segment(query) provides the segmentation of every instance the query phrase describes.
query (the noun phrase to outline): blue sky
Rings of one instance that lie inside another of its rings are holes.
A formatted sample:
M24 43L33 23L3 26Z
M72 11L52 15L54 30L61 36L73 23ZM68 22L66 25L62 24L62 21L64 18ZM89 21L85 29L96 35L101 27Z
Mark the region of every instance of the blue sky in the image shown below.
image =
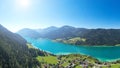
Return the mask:
M64 25L68 25L77 27L92 28L120 28L120 1L118 0L0 0L0 24L1 24L10 30L14 32L15 32L23 28L31 28L35 29L38 28L43 28L51 26L55 26L59 27Z

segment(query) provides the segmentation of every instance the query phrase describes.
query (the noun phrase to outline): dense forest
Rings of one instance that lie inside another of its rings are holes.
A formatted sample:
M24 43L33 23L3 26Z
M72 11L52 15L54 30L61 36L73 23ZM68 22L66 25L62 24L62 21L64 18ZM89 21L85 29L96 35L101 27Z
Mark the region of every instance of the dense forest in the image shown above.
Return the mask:
M45 54L45 52L43 52L37 49L29 48L28 47L26 44L27 44L27 41L22 38L22 37L17 34L13 33L9 31L1 25L0 26L0 68L37 68L38 65L40 68L40 62L37 62L39 61L34 58L35 57L36 57L40 55L40 56L44 56Z
M59 38L59 41L64 42L64 41L66 42L67 40L67 43L71 43L71 39L73 40L72 42L74 41L74 45L75 44L78 45L116 45L120 44L120 29L100 29L102 28L96 29L91 29L81 28L77 28L70 26L64 26L59 28L55 27L50 27L45 29L33 30L29 29L29 32L28 29L23 29L17 32L19 34L22 36L26 36L34 38L36 38L36 37L31 36L31 34L37 36L37 38L41 38L45 38L54 40L58 41ZM81 38L79 40L73 41L75 40L73 39L77 37L77 38ZM84 41L80 40L83 39L84 39Z

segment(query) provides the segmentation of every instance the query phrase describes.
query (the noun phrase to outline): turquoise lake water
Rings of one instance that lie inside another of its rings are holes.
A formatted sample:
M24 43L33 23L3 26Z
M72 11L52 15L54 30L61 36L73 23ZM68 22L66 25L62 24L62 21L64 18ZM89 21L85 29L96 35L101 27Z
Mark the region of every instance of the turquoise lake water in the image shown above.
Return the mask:
M91 56L100 60L101 61L114 61L118 59L120 59L120 46L108 46L110 47L106 46L100 46L102 47L93 46L95 47L91 46L78 46L66 44L55 42L54 42L50 40L43 39L39 39L25 38L28 42L32 43L33 46L41 50L43 50L51 53L57 55L61 55L65 54L63 55L70 54L83 54Z

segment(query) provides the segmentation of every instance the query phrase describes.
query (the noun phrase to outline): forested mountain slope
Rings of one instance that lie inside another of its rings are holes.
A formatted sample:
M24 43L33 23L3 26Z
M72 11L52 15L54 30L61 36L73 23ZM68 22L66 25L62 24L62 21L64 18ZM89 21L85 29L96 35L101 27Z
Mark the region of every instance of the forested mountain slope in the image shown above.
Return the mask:
M13 33L9 31L1 25L0 26L0 68L35 68L41 64L35 59L34 58L35 56L40 55L44 55L44 53L36 49L29 49L27 45L26 46L27 42L27 41L22 38L22 37L17 34Z

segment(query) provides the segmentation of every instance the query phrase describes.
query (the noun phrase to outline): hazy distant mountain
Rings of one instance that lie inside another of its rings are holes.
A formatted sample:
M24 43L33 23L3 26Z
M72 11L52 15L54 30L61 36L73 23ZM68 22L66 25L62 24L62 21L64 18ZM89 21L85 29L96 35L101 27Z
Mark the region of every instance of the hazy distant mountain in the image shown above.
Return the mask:
M76 45L82 45L80 44L85 45L113 45L120 44L120 29L91 29L81 28L77 28L70 26L64 26L59 28L53 27L55 28L50 28L42 29L41 32L39 32L40 37L43 38L53 39L55 40L57 39L68 40L76 37L83 38L86 40L84 42L78 41L77 40ZM22 30L21 31L22 33Z
M46 33L59 29L56 27L52 26L44 29L37 29L36 31L40 33L41 34L46 34Z
M36 31L32 29L25 28L17 32L19 35L23 36L27 36L33 38L39 38L40 36L39 32Z
M63 26L59 28L53 26L51 27L47 27L49 28L35 30L31 29L23 29L17 32L19 34L22 36L25 36L34 37L32 36L45 38L54 39L61 38L65 38L68 37L66 38L70 37L68 38L77 36L82 35L87 31L87 29L81 28L77 28L70 26Z
M39 52L39 50L31 49L29 49L27 45L26 46L27 41L23 39L20 35L13 33L9 31L1 25L0 26L0 68L37 68L38 64L35 63L37 63L37 59L36 61L33 57L37 56L37 52Z
M47 33L46 33L41 37L46 38L52 39L63 38L69 38L77 36L78 30L77 28L70 26L63 26L53 31L51 31ZM85 32L82 31L87 31L85 30L87 29L79 28L81 31L80 30L79 35L83 35L81 34Z

